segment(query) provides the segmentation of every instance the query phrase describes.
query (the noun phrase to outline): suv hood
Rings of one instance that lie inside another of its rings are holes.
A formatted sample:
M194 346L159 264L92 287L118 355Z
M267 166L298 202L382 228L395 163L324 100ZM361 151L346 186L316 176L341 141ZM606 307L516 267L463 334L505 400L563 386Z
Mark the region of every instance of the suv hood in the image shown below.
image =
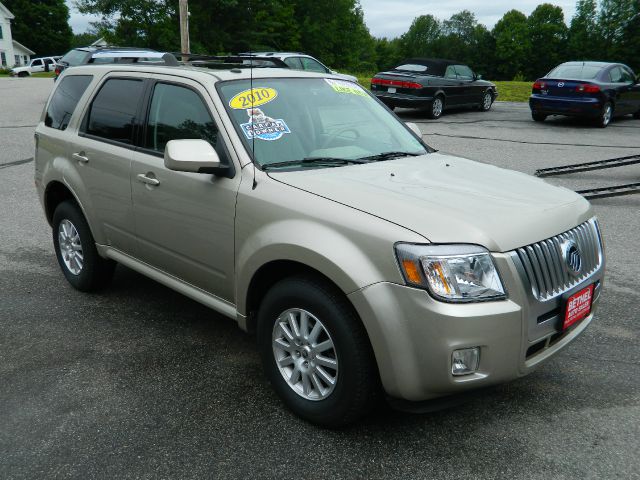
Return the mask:
M471 243L481 245L495 252L504 252L545 239L574 227L592 216L590 204L582 197L570 190L554 186L529 175L465 159L435 153L416 157L409 157L389 161L341 167L268 173L273 179L384 219L414 231L434 243Z

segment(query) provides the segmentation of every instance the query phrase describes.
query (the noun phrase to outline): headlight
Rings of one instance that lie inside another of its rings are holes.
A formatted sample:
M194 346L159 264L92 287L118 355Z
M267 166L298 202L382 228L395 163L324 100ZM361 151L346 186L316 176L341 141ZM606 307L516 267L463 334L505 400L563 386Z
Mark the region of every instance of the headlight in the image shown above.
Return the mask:
M427 289L436 299L452 302L467 302L493 300L501 300L506 298L505 291L491 256L487 250L479 246L473 245L425 245L398 243L395 247L398 261L406 282L410 285Z

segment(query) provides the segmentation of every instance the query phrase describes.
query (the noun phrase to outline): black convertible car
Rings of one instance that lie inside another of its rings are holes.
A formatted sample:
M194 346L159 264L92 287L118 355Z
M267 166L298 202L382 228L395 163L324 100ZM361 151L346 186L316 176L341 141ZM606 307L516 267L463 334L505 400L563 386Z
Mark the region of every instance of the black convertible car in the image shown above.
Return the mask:
M396 107L419 108L425 108L428 116L435 119L439 118L445 109L456 107L478 107L483 111L488 111L491 107L498 94L496 86L492 83L484 80L467 66L451 60L418 58L412 58L402 62L392 70L376 74L371 80L371 90L382 102L392 109Z
M538 122L542 122L550 115L561 115L590 118L600 127L605 128L615 116L632 115L640 120L640 80L630 68L624 64L597 62L568 62L560 65L534 83L529 102L533 119Z

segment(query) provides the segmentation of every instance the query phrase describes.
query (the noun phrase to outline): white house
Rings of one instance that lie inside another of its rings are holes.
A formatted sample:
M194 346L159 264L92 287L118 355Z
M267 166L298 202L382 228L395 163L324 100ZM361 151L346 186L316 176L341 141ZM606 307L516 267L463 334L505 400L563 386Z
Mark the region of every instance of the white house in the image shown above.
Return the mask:
M11 29L11 22L15 17L0 1L0 67L12 67L27 64L30 60L31 55L34 55L35 53L12 38Z

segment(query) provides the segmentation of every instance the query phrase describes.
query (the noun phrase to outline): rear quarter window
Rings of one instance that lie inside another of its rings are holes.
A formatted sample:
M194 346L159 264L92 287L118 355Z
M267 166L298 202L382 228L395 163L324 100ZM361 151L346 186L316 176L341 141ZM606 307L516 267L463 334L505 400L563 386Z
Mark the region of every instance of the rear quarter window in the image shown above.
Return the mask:
M45 120L45 126L61 130L65 130L77 105L79 100L84 93L91 81L93 77L89 75L71 75L63 78L54 92L46 111Z
M60 59L60 62L64 62L66 64L70 66L75 66L84 63L85 59L88 55L88 52L80 50L71 50Z
M85 133L94 136L121 143L133 144L133 130L139 103L142 97L143 89L143 79L131 79L113 78L106 81L93 99L85 124Z

